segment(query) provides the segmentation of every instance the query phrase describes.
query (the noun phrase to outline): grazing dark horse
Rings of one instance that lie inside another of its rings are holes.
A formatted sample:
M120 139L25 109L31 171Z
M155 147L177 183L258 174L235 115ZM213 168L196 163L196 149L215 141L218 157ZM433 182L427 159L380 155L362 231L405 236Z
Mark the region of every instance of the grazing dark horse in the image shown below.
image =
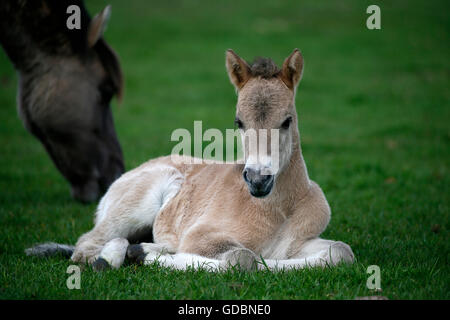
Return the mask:
M118 58L102 37L103 32L110 13L109 5L91 20L82 0L0 0L0 42L18 73L18 87L17 106L19 115L26 129L40 140L58 169L70 183L72 196L79 201L88 202L95 201L106 191L110 184L124 172L123 154L115 132L113 119L109 104L114 95L121 99L123 80ZM77 5L80 10L80 29L68 30L67 21L70 16L66 9L71 5Z

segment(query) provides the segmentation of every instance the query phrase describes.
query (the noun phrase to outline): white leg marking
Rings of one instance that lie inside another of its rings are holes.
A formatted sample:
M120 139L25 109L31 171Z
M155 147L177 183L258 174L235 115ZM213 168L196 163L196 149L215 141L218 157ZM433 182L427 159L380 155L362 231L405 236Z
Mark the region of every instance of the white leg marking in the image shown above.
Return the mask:
M307 242L302 249L298 256L292 259L264 259L265 266L262 262L258 264L258 270L264 270L268 269L274 271L297 269L319 266L331 266L343 262L352 263L354 259L353 253L350 247L346 244L342 242L320 239L314 239ZM162 266L172 268L179 270L185 270L189 267L196 269L204 269L211 272L225 271L229 266L225 260L220 260L207 258L192 254L184 253L172 254L162 254L155 251L148 252L144 260L144 264L148 265L158 261Z
M192 254L186 253L179 253L171 255L164 255L152 253L148 253L144 261L145 265L151 264L157 261L160 264L165 267L173 268L179 270L185 270L191 267L196 270L200 269L204 269L211 272L223 270L225 266L224 262L219 260L207 258Z
M265 262L268 268L275 271L285 269L297 269L318 266L332 266L342 262L352 263L354 260L354 255L350 247L344 242L328 240L317 238L318 239L313 239L306 242L297 256L292 259L286 259L282 260L274 259L267 259ZM262 270L267 268L262 264L257 267Z
M101 252L98 258L103 258L113 268L119 268L123 264L129 243L127 239L123 238L116 238L106 243Z

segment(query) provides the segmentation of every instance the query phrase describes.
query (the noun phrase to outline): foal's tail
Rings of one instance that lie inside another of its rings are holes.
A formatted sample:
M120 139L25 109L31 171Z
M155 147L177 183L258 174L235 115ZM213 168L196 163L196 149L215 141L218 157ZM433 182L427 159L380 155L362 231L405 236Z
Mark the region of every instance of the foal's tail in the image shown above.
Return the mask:
M52 256L61 255L67 258L70 258L74 252L75 246L55 243L51 242L46 242L48 243L39 244L33 247L25 249L26 256L30 256L47 257Z

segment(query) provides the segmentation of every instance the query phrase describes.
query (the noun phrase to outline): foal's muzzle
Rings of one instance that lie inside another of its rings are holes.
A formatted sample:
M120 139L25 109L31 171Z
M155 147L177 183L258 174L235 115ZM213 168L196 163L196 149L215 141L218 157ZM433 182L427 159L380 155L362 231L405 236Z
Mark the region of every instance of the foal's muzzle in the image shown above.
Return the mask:
M258 198L267 196L271 191L273 187L274 183L274 175L264 175L258 170L253 169L249 168L245 168L243 172L243 177L248 186L251 195Z

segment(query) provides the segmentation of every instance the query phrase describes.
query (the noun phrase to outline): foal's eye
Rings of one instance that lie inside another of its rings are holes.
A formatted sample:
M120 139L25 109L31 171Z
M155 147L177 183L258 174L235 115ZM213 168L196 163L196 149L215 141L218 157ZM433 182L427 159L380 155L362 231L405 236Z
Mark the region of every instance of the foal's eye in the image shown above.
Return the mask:
M289 117L282 123L281 128L283 129L287 129L289 128L292 121L292 117Z
M239 129L243 129L244 126L243 125L242 121L240 119L236 118L235 121L234 121L236 125L237 125Z

